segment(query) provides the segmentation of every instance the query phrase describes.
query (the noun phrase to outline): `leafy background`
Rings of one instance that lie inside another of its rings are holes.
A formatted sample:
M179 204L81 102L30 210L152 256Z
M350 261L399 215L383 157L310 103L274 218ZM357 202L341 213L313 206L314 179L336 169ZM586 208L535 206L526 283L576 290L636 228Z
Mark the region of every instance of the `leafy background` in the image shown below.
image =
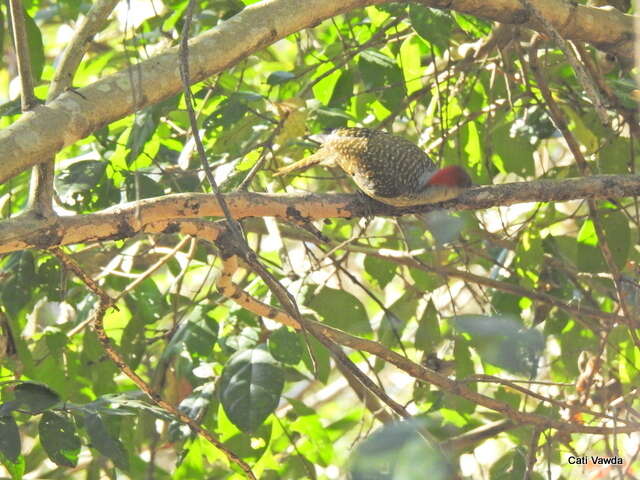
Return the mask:
M254 221L244 223L250 245L305 309L305 314L350 333L372 339L416 361L454 362L453 374L473 388L517 408L580 423L594 417L571 409L612 413L608 402L621 396L630 409L637 395L640 352L623 322L612 323L607 315L622 311L585 201L558 203L532 203L465 213L442 212L398 218L332 219L315 224L332 243L316 242L294 225ZM263 193L353 191L352 183L338 170L318 167L291 178L273 178L274 170L315 150L314 135L344 125L385 128L414 141L442 165L464 165L478 185L579 176L570 152L551 120L527 60L531 31L505 30L478 18L412 4L393 3L355 10L281 40L193 87L201 132L210 164L223 193L236 190L256 162L266 162L249 187ZM220 263L213 245L174 235L138 235L125 240L71 246L68 253L111 294L118 297L135 279L143 280L105 316L106 330L127 362L163 396L216 435L262 478L344 478L412 478L412 467L447 479L448 472L405 423L380 428L385 416L360 401L326 351L313 340L250 313L221 296L214 286ZM85 324L96 298L47 251L14 252L0 259L1 396L0 453L5 476L37 478L234 478L240 476L219 451L146 399L106 356L94 332ZM57 154L56 201L69 214L83 214L121 203L178 192L209 191L191 137L182 94L110 124ZM628 122L635 116L630 71L585 46L607 96L610 122L602 125L562 53L546 42L539 61L544 75L594 173L635 173L637 140ZM541 434L525 424L455 453L464 474L489 478L522 478L532 444L539 450L534 476L588 473L566 463L567 455L620 455L638 474L638 437ZM77 88L125 68L179 41L186 1L121 2L107 28L94 38L73 82ZM502 416L424 384L370 356L350 350L350 357L439 440L451 439ZM43 99L72 25L91 7L88 1L24 1L37 96ZM624 295L634 315L638 306L638 213L635 199L610 199L597 205L614 261L624 274ZM6 127L19 118L15 64L10 42L7 4L0 5L0 49L5 53L0 78L0 127ZM206 31L242 10L251 0L200 1L191 35ZM25 173L0 186L0 214L6 219L26 208L29 176ZM247 271L237 282L254 297L272 303L271 293L259 278ZM519 392L492 381L472 380L477 373L522 381ZM574 313L577 305L597 312L588 319ZM620 409L617 414L638 419L637 411ZM490 40L496 42L482 55L478 46ZM528 389L555 402L544 402L527 394Z

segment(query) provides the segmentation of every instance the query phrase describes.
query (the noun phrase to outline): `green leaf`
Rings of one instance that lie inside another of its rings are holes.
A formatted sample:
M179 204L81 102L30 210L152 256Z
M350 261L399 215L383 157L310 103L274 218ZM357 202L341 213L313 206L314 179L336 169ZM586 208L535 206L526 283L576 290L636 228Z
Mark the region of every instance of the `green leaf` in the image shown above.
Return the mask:
M331 129L340 127L346 125L347 121L355 120L353 117L346 113L342 109L326 107L324 108L319 108L315 111L316 115L316 119L321 129Z
M508 314L510 313L520 315L522 309L519 304L521 296L506 293L501 291L495 290L491 296L491 304L496 312L500 312L502 314ZM514 276L510 278L502 280L506 284L517 285L518 277Z
M314 374L317 379L326 384L328 381L331 371L331 358L327 349L316 339L310 336L307 340L308 348L304 349L303 359L305 366Z
M418 303L418 295L413 291L407 291L390 306L385 313L378 331L378 337L383 344L388 345L397 345L408 322L415 317Z
M243 431L249 433L255 431L277 407L284 384L284 374L272 356L263 349L250 349L234 354L224 368L219 385L219 397L225 412L233 424Z
M138 319L147 324L152 323L160 319L167 312L168 306L164 296L160 291L152 278L148 277L127 297L131 300L128 303L133 314L139 317Z
M100 415L96 413L88 413L84 415L84 423L91 442L91 446L103 455L109 458L114 462L115 466L123 470L128 470L129 466L129 461L127 453L122 443L116 438L114 438L108 430L106 425Z
M435 47L436 53L439 55L448 48L452 30L454 23L449 13L441 10L430 8L415 4L410 4L409 9L409 16L412 28L425 40Z
M624 266L628 257L631 244L631 233L628 221L623 213L612 211L604 213L601 210L600 215L603 233L613 257L615 263L620 269ZM594 224L591 220L586 220L583 224L578 236L577 254L578 256L578 268L587 272L601 272L610 270L603 256Z
M514 122L512 118L506 116L501 124L495 127L491 133L492 144L494 149L493 153L492 160L498 170L504 173L511 172L524 176L533 175L535 172L534 167L533 154L536 148L531 143L533 139L531 135L521 135L519 130L513 129Z
M63 270L61 265L57 258L53 257L47 259L44 263L40 263L38 267L38 275L45 289L48 300L57 302L61 302L64 298L64 291L65 280L63 276Z
M392 73L397 67L393 59L375 50L368 49L361 52L358 62L358 67L362 76L363 82L367 88L371 88L384 86L386 77Z
M413 420L386 425L375 432L358 446L351 459L349 469L353 479L387 479L420 480L427 478L437 480L444 480L453 478L453 470L449 463L439 450L428 445L418 430L425 427L424 422Z
M463 230L464 224L464 220L458 216L445 211L436 210L425 215L425 224L439 246L452 242L458 239L461 231Z
M0 453L8 460L13 463L16 463L20 455L21 447L21 442L18 428L14 418L11 416L2 416L0 419Z
M354 296L346 291L333 289L325 286L317 295L313 295L311 299L307 302L307 306L317 312L318 314L326 324L357 335L367 335L372 333L372 331L366 311L361 302Z
M185 349L192 355L205 357L210 355L218 338L219 325L216 321L207 315L207 307L201 305L194 308L188 316L186 320L180 323L177 328L175 333L164 350L162 356L163 361L180 354Z
M256 431L249 434L240 432L225 441L225 446L242 458L250 463L257 461L263 454L270 445L271 436L273 428L271 424L263 425Z
M611 81L611 85L616 96L626 108L631 109L637 108L637 87L636 83L632 77L629 75L626 77L620 78L616 78Z
M483 360L515 373L530 374L537 366L538 361L545 344L541 334L536 330L524 330L515 317L502 316L465 315L454 316L454 323L457 329L470 334L472 338L470 343L478 352Z
M358 66L365 88L372 89L383 106L391 110L400 106L406 94L405 82L401 70L394 60L375 50L369 49L360 53L358 62Z
M601 218L603 230L614 260L618 268L622 268L626 263L631 245L631 233L627 217L622 213L618 211L612 211L602 215Z
M315 70L314 80L317 79L312 88L315 98L324 105L328 105L337 82L340 76L340 71L336 70L327 75L327 73L336 66L331 62L323 63Z
M142 152L146 143L153 135L158 125L159 120L153 111L153 106L136 113L132 127L127 140L126 146L129 150L126 155L125 160L127 165L131 166Z
M56 176L56 190L64 203L69 204L79 201L81 197L85 196L87 192L96 186L104 177L107 163L103 161L93 160L81 160L70 165Z
M454 354L456 377L460 379L465 378L475 373L473 363L471 356L469 341L461 336L455 338L453 355Z
M5 281L0 294L4 306L12 317L16 317L18 314L29 302L33 293L33 285L36 284L35 264L33 252L29 251L23 251L10 254L9 258L3 267L2 273L6 272L11 276Z
M44 67L45 59L45 55L42 35L35 21L25 12L25 21L29 51L30 60L31 62L32 76L34 83L38 83L41 77Z
M50 408L60 402L60 398L58 394L44 385L33 382L24 382L17 385L14 390L16 401L20 403L22 410L25 405L30 412L39 412Z
M489 22L470 15L466 15L452 10L451 13L456 22L461 29L477 38L487 36L492 31L493 25Z
M165 193L164 188L161 184L152 179L150 176L142 174L138 172L133 172L129 173L125 173L125 181L124 183L127 201L133 201L161 196Z
M217 322L211 318L202 310L197 309L202 315L198 318L190 317L185 342L187 349L192 355L195 354L205 357L211 354L218 338L218 334L219 326Z
M268 76L267 80L267 84L274 86L282 84L287 82L295 78L295 74L291 72L285 71L274 71Z
M516 410L518 409L521 401L521 396L517 393L509 391L502 387L499 387L494 394L494 398L499 401L506 403Z
M595 246L598 244L598 238L596 232L595 227L591 219L587 219L583 224L579 232L577 237L577 241L581 244Z
M317 413L300 402L293 401L292 405L296 414L299 415L290 425L291 430L302 435L303 438L308 439L299 447L299 453L303 454L308 460L315 464L322 465L330 465L334 458L334 443L328 434L328 432Z
M80 439L76 432L75 424L68 420L65 416L49 411L43 414L39 424L39 434L41 443L49 458L55 463L62 466L72 467L76 467L81 445Z
M521 446L516 448L512 449L506 453L494 463L491 465L490 472L490 479L505 480L515 478L524 478L526 469L527 454Z
M364 267L366 272L371 276L371 280L375 283L377 283L380 288L384 288L394 277L398 268L397 264L372 255L367 255L364 260Z
M539 144L540 140L550 138L557 130L555 126L552 122L545 108L538 105L535 105L521 111L521 115L511 124L509 132L512 138L524 137L529 143L534 146Z
M0 452L0 463L4 466L11 476L11 480L21 480L26 470L26 464L24 456L20 455L16 461L17 462L12 462L9 460Z
M125 159L127 166L131 166L143 152L145 146L154 135L159 124L162 116L175 109L178 104L179 96L175 95L165 100L145 108L135 114L134 121L128 136L126 146L129 150L126 155Z
M260 339L260 333L256 328L246 327L237 335L231 335L222 339L221 344L226 348L238 351L251 349L259 343Z
M419 321L418 328L415 335L415 348L422 351L431 352L438 345L441 340L441 335L437 312L432 300L430 300Z
M353 77L350 72L345 70L340 75L335 85L328 105L331 107L340 107L346 104L348 105L353 96L354 84Z
M609 174L624 174L628 173L629 165L630 142L628 138L618 137L606 143L598 152L598 164L602 173Z
M269 351L275 359L286 364L294 365L301 361L303 353L303 347L300 338L300 334L288 330L287 327L282 327L269 335L268 344Z
M243 119L248 110L246 103L240 99L241 97L234 95L223 101L213 113L206 117L203 124L207 129L211 129L217 127L227 128Z
M0 117L7 116L17 115L21 113L21 98L16 98L16 99L8 101L4 103L0 104ZM0 42L1 44L1 39Z

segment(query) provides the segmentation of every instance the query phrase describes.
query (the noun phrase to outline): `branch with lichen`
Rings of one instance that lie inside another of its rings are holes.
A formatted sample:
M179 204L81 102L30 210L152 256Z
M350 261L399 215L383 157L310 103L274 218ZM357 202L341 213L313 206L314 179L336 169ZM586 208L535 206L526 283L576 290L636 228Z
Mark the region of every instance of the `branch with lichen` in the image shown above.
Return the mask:
M640 195L640 175L599 175L565 180L544 180L475 187L466 191L456 199L441 203L404 208L397 208L364 199L359 194L276 194L237 192L224 195L232 217L236 219L251 217L274 217L294 222L320 220L331 218L351 218L371 215L393 217L442 209L459 210L476 210L528 202L557 202L580 199L618 199ZM161 196L123 204L90 214L60 217L56 216L41 218L25 215L19 216L0 222L0 254L31 248L48 248L52 246L127 238L141 231L151 223L166 222L167 233L171 232L171 221L176 220L211 216L222 217L224 213L213 195L198 193L183 193Z

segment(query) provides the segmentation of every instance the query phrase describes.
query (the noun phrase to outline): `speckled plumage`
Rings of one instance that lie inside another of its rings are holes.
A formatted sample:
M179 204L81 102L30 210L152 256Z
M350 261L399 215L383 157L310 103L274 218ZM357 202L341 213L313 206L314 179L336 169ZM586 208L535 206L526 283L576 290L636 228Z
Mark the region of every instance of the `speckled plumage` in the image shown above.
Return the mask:
M440 202L458 196L462 190L471 185L468 175L461 170L462 176L458 185L428 185L429 180L438 170L432 160L418 147L404 138L384 132L361 128L341 128L328 135L321 148L313 155L280 170L277 174L282 175L320 163L338 164L347 174L351 175L356 184L365 194L381 202L396 206L406 206Z

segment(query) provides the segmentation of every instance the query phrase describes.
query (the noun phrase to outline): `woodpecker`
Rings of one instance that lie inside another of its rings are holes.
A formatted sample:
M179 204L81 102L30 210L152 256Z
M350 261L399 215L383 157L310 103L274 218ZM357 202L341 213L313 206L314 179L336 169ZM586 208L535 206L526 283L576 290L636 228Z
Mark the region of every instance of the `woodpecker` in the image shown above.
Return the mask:
M457 197L462 191L472 185L471 179L465 170L458 166L451 166L438 169L432 160L418 147L404 138L380 131L363 128L340 128L328 135L321 148L314 154L278 171L276 175L284 175L319 164L337 164L352 177L359 189L368 196L383 203L399 207L436 203Z

